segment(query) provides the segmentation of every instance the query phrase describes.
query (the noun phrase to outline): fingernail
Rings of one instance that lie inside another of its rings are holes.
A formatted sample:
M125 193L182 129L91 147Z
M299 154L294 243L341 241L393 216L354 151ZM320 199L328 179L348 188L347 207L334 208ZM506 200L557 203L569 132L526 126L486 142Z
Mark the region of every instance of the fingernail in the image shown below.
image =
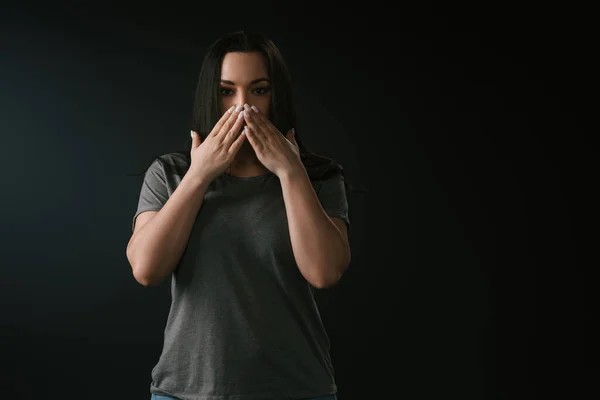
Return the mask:
M237 118L240 119L242 119L243 115L244 114L240 112Z
M251 109L257 113L258 113L258 109L254 106L252 106Z
M241 104L239 105L235 108L236 112L240 112L243 108L243 107Z
M247 104L244 104L244 109L246 110L250 110L251 107Z
M194 132L192 131L190 131L191 136L193 139L194 135Z
M235 106L231 106L228 110L229 113L232 113L235 108Z
M245 109L244 114L246 117L250 117L250 114L248 110L246 110Z

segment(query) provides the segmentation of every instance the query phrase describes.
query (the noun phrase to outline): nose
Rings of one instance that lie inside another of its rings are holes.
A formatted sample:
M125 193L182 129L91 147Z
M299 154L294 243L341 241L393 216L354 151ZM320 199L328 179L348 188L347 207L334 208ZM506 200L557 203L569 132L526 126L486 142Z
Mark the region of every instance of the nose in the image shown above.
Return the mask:
M248 97L246 93L242 91L239 92L241 93L237 96L235 105L236 104L239 105L243 105L247 103L248 103Z

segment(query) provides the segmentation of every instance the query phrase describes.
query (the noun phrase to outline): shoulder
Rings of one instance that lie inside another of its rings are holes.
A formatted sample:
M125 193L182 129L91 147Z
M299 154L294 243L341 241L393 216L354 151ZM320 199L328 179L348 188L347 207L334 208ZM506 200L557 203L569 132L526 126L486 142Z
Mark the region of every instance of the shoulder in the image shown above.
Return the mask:
M160 155L153 160L149 168L150 169L162 169L166 175L177 175L182 176L186 173L189 168L190 162L190 158L181 152L171 152Z
M168 164L178 166L189 166L190 158L181 152L172 152L168 153L165 153L155 158L155 159L164 164Z
M323 174L316 178L311 178L311 181L316 192L319 197L330 194L333 192L339 192L345 190L345 180L343 170L332 169Z
M344 169L342 165L334 161L330 162L332 163L317 165L319 166L310 166L306 169L309 173L310 179L314 182L319 182L321 183L329 181L335 181L344 180Z
M335 180L344 179L344 170L343 166L334 160L324 158L315 160L314 158L312 159L307 159L303 160L305 167L312 182L320 184L321 183L332 179Z

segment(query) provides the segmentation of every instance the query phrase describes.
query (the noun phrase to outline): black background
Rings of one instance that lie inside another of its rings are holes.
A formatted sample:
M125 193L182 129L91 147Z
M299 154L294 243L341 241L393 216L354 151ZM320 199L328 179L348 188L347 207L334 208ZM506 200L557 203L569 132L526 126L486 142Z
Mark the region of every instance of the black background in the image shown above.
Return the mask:
M587 335L597 336L590 292L584 308L583 265L575 223L584 207L584 192L596 183L590 173L592 160L582 121L590 93L591 27L585 7L526 3L398 6L366 4L221 3L189 5L142 3L132 6L72 3L5 7L1 11L0 84L1 145L4 170L0 208L2 215L0 389L6 399L149 399L150 371L159 357L169 304L169 284L147 289L134 281L125 253L142 179L124 174L143 171L154 156L181 148L189 136L193 93L204 50L220 35L239 29L259 30L272 37L288 62L294 82L299 120L298 130L309 147L344 164L348 179L371 190L367 195L350 195L353 261L339 285L319 292L317 297L330 337L340 399L530 399L552 394L571 399L584 398L584 385L597 378L597 347L584 349L584 320L588 323Z

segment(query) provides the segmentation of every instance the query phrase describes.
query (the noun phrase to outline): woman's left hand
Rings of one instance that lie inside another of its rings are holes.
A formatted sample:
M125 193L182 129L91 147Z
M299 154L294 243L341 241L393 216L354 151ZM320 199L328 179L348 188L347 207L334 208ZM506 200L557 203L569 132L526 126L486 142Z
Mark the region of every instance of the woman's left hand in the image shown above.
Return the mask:
M280 178L286 174L292 174L300 168L304 168L299 153L299 149L294 137L295 133L293 129L290 129L285 136L265 117L254 107L250 107L246 105L243 113L247 125L245 129L247 138L255 151L258 159L264 166Z

